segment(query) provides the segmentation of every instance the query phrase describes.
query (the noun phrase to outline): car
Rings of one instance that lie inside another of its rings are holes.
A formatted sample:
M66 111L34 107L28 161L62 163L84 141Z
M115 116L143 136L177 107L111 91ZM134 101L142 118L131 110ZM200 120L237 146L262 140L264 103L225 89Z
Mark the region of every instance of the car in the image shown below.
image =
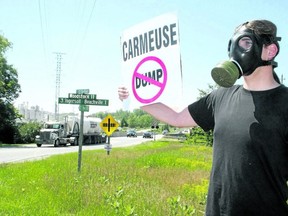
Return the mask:
M127 137L137 137L137 134L135 130L131 130L127 131Z
M143 138L153 138L153 133L149 131L147 131L143 133Z
M162 134L165 135L168 133L168 130L163 130Z

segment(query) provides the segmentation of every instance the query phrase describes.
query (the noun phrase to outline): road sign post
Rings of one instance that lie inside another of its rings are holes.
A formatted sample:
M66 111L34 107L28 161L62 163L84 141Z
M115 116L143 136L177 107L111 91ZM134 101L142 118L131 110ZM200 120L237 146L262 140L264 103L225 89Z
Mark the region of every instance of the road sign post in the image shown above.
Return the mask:
M108 136L108 140L107 144L105 144L104 148L107 152L107 155L109 155L111 150L112 150L112 145L110 143L110 136Z
M108 142L106 146L103 147L107 150L107 155L109 155L112 148L112 146L110 144L110 137L115 130L119 127L119 124L109 113L102 121L100 124L100 126L104 132L105 132L108 137Z
M80 123L79 141L78 160L78 172L82 171L81 170L82 153L83 137L83 132L84 116L84 112L88 112L89 110L89 105L106 106L110 105L109 104L109 100L105 99L96 99L96 94L89 94L90 90L88 89L78 89L77 88L76 93L70 93L68 94L68 98L59 97L58 100L58 104L66 104L79 105L79 111L81 112ZM110 145L110 138L108 135L108 141ZM111 150L111 146L108 146L107 149Z
M81 111L80 122L80 127L79 142L78 157L78 172L81 172L81 168L82 154L83 137L83 131L84 115L84 111Z

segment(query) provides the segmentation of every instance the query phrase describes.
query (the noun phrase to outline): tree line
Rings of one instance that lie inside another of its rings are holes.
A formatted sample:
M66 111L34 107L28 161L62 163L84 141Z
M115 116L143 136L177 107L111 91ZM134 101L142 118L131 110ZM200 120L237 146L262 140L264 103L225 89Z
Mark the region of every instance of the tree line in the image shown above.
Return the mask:
M16 69L12 65L8 63L5 57L6 51L13 45L6 38L0 35L0 143L14 143L15 134L19 132L18 131L16 123L16 119L20 117L19 113L15 108L12 103L19 95L21 91L21 88L18 82L18 74Z

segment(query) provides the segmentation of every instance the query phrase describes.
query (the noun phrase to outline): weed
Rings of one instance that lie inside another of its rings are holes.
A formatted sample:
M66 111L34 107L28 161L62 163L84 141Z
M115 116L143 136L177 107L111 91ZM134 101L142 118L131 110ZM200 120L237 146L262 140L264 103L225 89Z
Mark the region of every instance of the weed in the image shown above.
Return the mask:
M168 199L168 203L170 204L171 211L171 215L176 216L180 215L183 216L191 216L196 214L196 209L192 206L187 205L180 202L181 198L180 196L176 197L173 197Z
M118 188L113 195L105 194L104 197L107 204L113 208L116 215L120 215L127 216L138 215L134 212L135 210L134 208L131 204L125 205L123 197L124 197L124 190L122 186L119 186Z

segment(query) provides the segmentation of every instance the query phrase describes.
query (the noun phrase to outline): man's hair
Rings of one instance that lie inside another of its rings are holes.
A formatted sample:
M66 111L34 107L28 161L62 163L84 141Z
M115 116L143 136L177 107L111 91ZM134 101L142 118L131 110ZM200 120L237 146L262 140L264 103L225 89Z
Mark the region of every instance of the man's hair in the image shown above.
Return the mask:
M245 26L248 29L252 30L256 36L260 37L262 40L264 45L276 44L278 51L276 55L278 55L280 48L278 42L282 39L279 37L277 37L277 27L273 22L266 20L253 20L244 23L237 27L235 31L236 33L241 27Z

